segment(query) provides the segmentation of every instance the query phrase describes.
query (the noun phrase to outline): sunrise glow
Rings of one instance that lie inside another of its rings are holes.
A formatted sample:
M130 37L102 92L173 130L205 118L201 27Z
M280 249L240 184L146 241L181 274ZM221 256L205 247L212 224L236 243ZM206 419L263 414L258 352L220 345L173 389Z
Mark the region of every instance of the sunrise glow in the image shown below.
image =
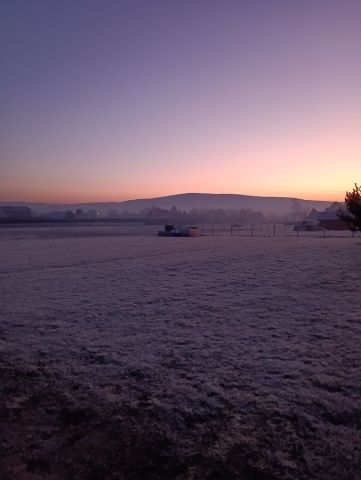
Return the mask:
M2 27L6 43L1 83L2 123L0 201L16 200L46 202L116 201L186 192L236 193L255 195L295 196L303 198L341 200L346 189L359 179L361 155L361 119L360 4L356 2L219 2L179 2L174 6L167 2L143 2L139 5L110 1L99 11L92 3L62 2L37 8L30 2L23 2L21 8L8 2L7 22Z

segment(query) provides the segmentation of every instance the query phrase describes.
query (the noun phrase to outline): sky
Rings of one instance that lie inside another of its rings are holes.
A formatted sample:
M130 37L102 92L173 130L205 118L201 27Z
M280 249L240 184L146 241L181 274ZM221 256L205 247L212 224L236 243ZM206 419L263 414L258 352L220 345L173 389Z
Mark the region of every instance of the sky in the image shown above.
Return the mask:
M0 201L64 202L115 201L189 192L225 193L284 196L341 201L345 192L361 179L361 0L3 0L0 9Z

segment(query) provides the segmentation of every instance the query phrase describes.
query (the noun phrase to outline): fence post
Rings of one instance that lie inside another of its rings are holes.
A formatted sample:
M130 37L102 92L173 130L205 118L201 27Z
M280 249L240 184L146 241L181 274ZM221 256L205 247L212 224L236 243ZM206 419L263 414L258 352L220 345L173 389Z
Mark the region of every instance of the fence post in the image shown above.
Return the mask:
M276 226L274 223L273 228L273 232L274 236L273 234L274 238L276 235Z

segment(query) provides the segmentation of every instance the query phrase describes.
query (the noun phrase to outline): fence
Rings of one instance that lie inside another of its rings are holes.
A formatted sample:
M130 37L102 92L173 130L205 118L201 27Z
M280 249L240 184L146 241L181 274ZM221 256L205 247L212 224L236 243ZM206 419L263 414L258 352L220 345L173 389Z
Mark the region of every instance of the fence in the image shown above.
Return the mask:
M200 225L202 235L211 236L234 236L267 237L284 237L288 236L297 237L347 237L360 236L360 232L354 233L348 230L327 230L323 229L317 230L294 230L294 225L291 225L279 223L268 223L264 224L241 225L207 224Z

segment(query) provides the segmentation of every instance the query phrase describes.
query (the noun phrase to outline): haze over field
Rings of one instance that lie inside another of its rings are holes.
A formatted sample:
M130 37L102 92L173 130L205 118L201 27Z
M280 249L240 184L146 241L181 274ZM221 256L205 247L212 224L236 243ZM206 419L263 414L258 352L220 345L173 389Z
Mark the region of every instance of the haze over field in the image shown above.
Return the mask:
M199 209L228 209L232 210L249 209L255 211L259 211L265 214L284 215L290 213L293 209L298 208L308 213L311 209L323 210L331 205L331 202L280 197L262 197L241 195L189 193L187 194L174 195L145 199L135 199L122 202L104 203L58 204L40 204L36 203L18 202L22 205L27 205L36 213L47 213L58 209L63 210L82 208L83 209L95 209L100 212L115 211L121 213L125 211L131 214L137 214L144 209L155 206L165 209L171 209L173 206L180 210L184 210L189 211L194 208ZM3 204L16 205L16 202L2 202Z

